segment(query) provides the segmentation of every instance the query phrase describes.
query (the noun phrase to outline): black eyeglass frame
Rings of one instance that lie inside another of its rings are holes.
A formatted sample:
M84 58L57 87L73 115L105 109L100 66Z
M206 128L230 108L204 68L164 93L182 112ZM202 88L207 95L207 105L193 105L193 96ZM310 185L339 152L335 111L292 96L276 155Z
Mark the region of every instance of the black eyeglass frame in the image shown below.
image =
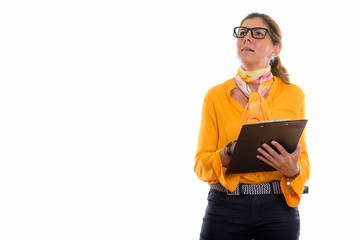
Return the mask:
M269 29L264 28L260 27L250 28L239 26L240 27L235 27L233 32L233 36L236 38L243 38L247 35L250 30L251 32L251 36L256 39L265 39L267 34L269 33L270 36L273 40L274 38ZM261 38L254 36L254 34L253 30L255 30L258 29L264 30L266 31L264 37ZM245 29L247 30L245 35L242 37L238 36L237 31L239 29Z

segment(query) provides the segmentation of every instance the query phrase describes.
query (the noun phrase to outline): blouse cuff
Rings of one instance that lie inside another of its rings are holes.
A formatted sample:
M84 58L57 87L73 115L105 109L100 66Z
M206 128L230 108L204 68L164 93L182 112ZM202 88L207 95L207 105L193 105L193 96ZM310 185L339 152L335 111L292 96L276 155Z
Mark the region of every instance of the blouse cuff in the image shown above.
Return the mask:
M220 149L216 151L213 161L213 169L217 178L219 179L225 174L226 168L222 166L221 158L220 156L220 152L223 150L221 149Z
M281 181L281 187L285 198L287 203L290 207L297 207L300 202L304 189L306 180L305 179L305 174L302 172L300 172L300 175L295 178L295 179L291 181L289 185L286 183L288 182L286 177L283 177Z

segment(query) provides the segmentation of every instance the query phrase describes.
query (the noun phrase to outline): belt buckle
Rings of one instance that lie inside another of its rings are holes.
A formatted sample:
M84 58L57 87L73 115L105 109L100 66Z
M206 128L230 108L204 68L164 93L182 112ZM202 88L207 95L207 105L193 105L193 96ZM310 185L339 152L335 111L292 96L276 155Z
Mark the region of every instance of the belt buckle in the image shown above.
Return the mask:
M229 196L237 196L241 194L239 193L240 194L232 193L237 191L236 190L236 189L232 192L230 192L227 188L226 190L226 194Z

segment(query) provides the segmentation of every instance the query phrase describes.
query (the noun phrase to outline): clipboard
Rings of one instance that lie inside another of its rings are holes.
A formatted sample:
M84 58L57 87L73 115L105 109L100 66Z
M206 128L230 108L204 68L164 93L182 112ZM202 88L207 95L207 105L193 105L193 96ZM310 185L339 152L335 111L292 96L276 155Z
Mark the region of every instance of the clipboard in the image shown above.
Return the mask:
M257 150L264 142L271 146L271 141L274 140L281 144L289 153L294 152L308 120L304 119L305 120L279 120L263 122L260 122L256 124L252 124L244 125L238 137L237 141L231 160L225 174L249 173L254 172L260 172L277 171L272 167L255 157L259 154Z

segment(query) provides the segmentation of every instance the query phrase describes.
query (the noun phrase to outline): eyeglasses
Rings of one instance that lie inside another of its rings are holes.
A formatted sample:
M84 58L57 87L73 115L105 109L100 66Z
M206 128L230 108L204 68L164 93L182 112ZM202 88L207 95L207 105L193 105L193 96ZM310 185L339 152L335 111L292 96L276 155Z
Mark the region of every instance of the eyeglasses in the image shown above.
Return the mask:
M233 33L234 37L239 38L244 38L248 33L251 29L251 34L253 38L258 39L264 39L266 36L268 32L270 36L273 37L269 30L265 28L257 27L253 28L239 27L235 27Z

